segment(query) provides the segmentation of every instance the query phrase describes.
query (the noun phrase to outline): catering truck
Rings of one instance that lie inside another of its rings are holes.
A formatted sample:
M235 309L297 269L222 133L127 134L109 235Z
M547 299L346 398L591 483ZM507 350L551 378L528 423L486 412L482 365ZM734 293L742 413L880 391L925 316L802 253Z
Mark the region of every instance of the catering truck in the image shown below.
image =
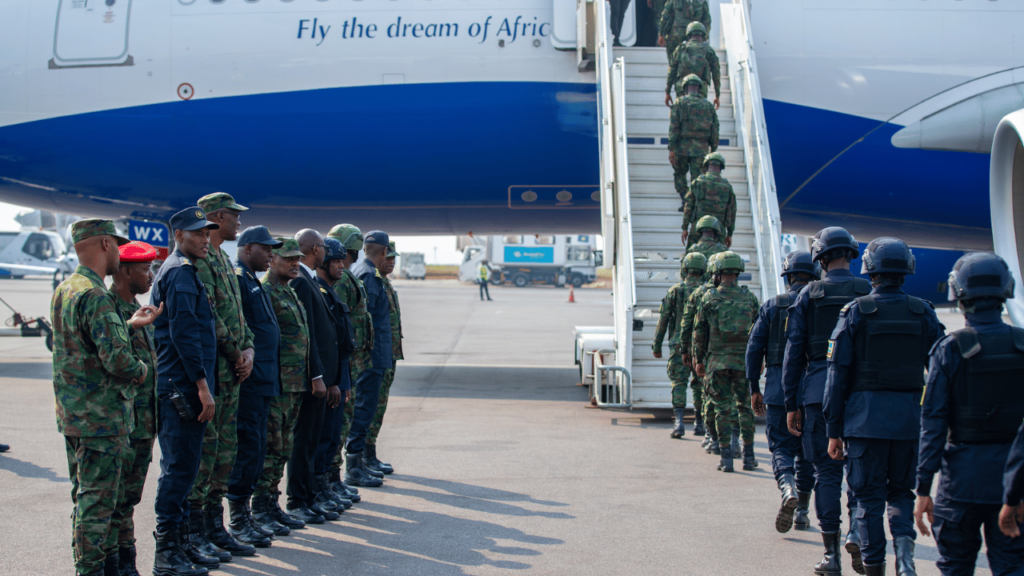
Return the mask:
M578 287L596 280L596 268L602 264L602 253L596 250L596 237L592 235L506 235L470 239L470 243L464 246L462 262L459 269L459 279L464 282L475 282L479 276L479 264L484 259L488 260L491 271L491 282L497 285L507 282L519 287L535 284L548 284L558 286L566 284Z

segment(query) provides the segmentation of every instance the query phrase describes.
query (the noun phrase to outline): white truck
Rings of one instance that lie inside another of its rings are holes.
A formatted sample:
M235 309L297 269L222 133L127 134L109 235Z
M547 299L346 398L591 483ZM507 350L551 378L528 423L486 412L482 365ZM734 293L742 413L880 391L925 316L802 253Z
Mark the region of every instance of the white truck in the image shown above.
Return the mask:
M479 276L478 269L481 260L488 259L491 270L491 282L496 285L509 282L518 287L536 284L549 284L562 287L566 283L579 287L596 279L596 268L602 264L602 253L596 250L596 237L592 235L506 235L472 239L473 243L464 247L462 261L459 271L459 280L465 282L475 282Z
M419 279L424 280L426 276L426 268L424 254L417 252L400 253L400 277L407 279Z

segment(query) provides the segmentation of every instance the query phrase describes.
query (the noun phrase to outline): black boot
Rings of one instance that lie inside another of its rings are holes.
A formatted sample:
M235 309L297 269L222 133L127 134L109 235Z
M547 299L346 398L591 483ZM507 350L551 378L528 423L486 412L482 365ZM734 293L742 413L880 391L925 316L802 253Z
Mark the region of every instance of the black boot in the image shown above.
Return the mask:
M750 445L744 444L743 449L743 469L747 471L751 471L759 467L754 454L754 446L752 442Z
M693 434L698 437L705 436L706 432L702 417L696 416L695 418Z
M186 533L191 544L201 555L214 558L221 562L230 562L232 556L229 552L217 549L208 539L206 535L204 516L202 509L197 505L191 508L189 520ZM193 561L198 566L199 562Z
M180 544L180 532L176 529L172 529L165 532L153 532L156 542L153 572L154 576L203 576L209 573L205 567L198 567L193 564L184 552Z
M885 563L877 565L864 565L865 573L868 576L885 576Z
M209 569L215 569L219 567L220 563L219 557L205 554L197 548L196 542L207 543L202 537L198 537L194 534L192 534L189 525L184 523L179 526L179 542L182 550L192 564Z
M268 530L272 531L275 536L286 536L290 534L290 528L276 521L269 507L270 494L254 494L251 500L252 504L251 510L253 521L259 526Z
M315 511L311 507L301 506L287 509L287 514L293 516L307 524L323 524L326 520L324 516Z
M115 551L106 556L102 570L103 576L119 576L119 554Z
M712 439L709 443L705 450L707 454L720 455L721 453L721 449L719 441Z
M782 476L778 481L778 485L781 492L781 504L776 519L776 530L781 533L786 533L792 528L794 521L794 513L799 504L796 488L795 481L792 475L787 473Z
M105 567L100 567L88 573L82 573L76 570L76 576L105 576Z
M343 513L345 507L335 500L333 492L329 491L323 475L317 475L313 477L313 487L315 498L315 504L327 512Z
M280 492L276 492L268 497L268 509L275 520L279 523L284 525L293 530L297 529L301 529L305 527L305 522L299 518L282 510L279 503Z
M228 532L234 539L244 545L248 545L261 548L269 547L271 544L271 539L261 533L254 531L251 525L247 507L247 501L234 501L228 500L229 514L229 519Z
M118 551L119 565L118 572L118 576L141 576L138 571L136 565L136 560L137 552L134 544L130 544L125 546L120 547Z
M740 442L740 431L738 427L732 428L731 439L731 450L734 457L738 457L741 453Z
M377 457L375 444L370 444L368 443L364 449L363 460L368 468L379 471L386 475L392 474L394 470L393 466L389 463L380 461Z
M369 473L362 464L362 460L361 455L349 453L346 456L346 466L345 483L350 485L364 487L379 487L383 485L383 481Z
M834 532L822 533L822 538L825 548L825 553L821 561L814 566L814 573L820 576L833 575L841 575L842 571L840 544L841 532Z
M329 474L328 482L331 489L353 503L358 503L361 499L356 488L346 485L341 479L341 474L340 469L333 469Z
M682 438L685 434L684 414L685 410L684 409L674 409L674 428L669 437L675 439Z
M859 574L865 574L865 568L862 560L860 536L856 524L855 515L857 508L853 507L848 509L848 531L845 540L845 549L850 554L852 566L855 572Z
M917 576L914 558L915 543L913 538L909 536L902 536L894 539L895 562L896 576Z
M365 450L364 453L355 456L355 458L359 459L362 470L367 474L379 479L383 479L385 474L382 470L371 467L365 457ZM351 456L347 453L346 460Z
M260 523L255 520L250 502L250 497L243 501L248 522L253 531L273 541L275 534L272 529L263 527Z
M326 473L322 475L323 486L325 490L336 503L340 506L339 511L351 508L353 504L346 493L340 491L340 489L336 489L336 484L330 481L330 473Z
M809 505L812 492L801 492L797 491L798 502L793 522L793 528L797 530L805 530L810 527L809 514Z
M211 543L215 546L234 555L243 556L251 556L255 554L255 547L250 545L241 543L233 538L226 530L223 523L223 507L220 503L203 508L203 519L206 532L206 536Z
M733 456L731 446L726 444L720 446L720 462L717 469L723 472L731 473L734 472L733 461Z

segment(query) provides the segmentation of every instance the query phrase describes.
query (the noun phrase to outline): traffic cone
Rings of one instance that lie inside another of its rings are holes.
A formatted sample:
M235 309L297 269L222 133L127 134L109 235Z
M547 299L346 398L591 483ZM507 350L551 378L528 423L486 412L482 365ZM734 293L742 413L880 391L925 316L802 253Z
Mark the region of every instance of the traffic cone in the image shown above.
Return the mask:
M569 303L573 303L575 302L574 293L574 287L571 286L570 289L568 301Z

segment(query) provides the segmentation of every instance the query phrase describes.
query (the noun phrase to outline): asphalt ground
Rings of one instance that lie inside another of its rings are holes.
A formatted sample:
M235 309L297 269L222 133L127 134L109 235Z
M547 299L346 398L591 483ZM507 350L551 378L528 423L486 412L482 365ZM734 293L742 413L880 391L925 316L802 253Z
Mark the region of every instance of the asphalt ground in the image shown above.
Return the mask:
M668 438L672 423L662 415L591 409L572 362L572 326L611 324L611 296L608 290L576 290L574 304L567 303L566 289L492 287L493 302L479 302L476 287L449 282L396 281L403 310L406 360L400 363L379 445L379 455L397 468L381 489L362 489L363 500L339 521L294 532L258 555L221 566L224 574L609 574L810 575L823 550L817 529L779 534L773 528L778 499L762 428L755 444L760 467L756 471L725 474L715 471L716 458L705 454L692 434L679 441ZM13 447L0 457L0 574L74 574L70 546L70 487L63 441L54 424L50 356L40 339L0 338L0 441ZM48 280L0 280L0 296L27 315L46 315L51 291ZM140 572L149 573L153 555L153 500L159 468L153 462L143 500L136 513ZM917 538L918 574L935 576L937 553L931 538ZM949 328L959 327L957 314L940 314ZM853 574L848 555L844 554L844 573Z

